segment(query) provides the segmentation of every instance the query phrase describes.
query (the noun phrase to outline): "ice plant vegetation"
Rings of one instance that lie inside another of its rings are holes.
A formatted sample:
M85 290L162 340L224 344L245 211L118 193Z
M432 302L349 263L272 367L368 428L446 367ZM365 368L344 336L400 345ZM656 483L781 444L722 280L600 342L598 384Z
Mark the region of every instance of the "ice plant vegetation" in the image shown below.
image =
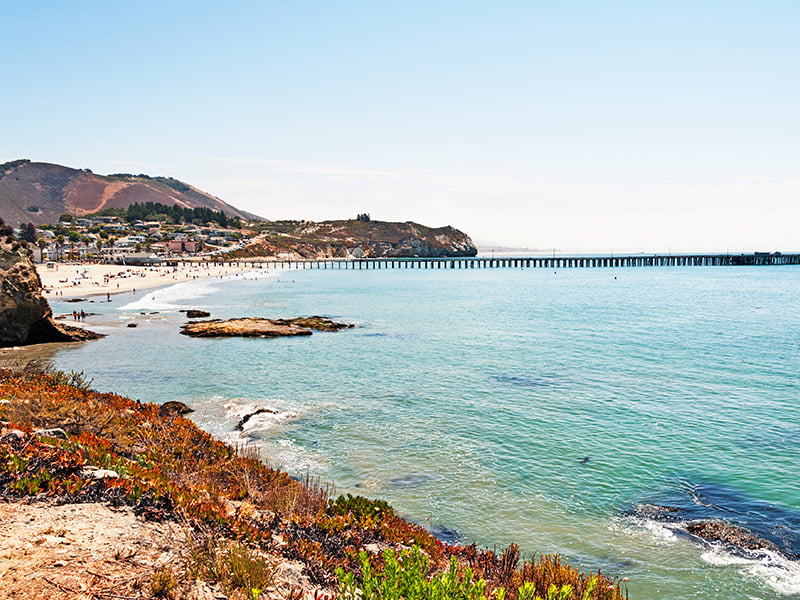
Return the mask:
M173 520L187 524L192 540L192 552L179 567L154 573L151 594L167 598L183 579L202 579L217 584L233 598L264 598L274 584L275 565L282 559L300 560L306 577L322 596L353 600L423 599L460 600L620 600L626 596L619 583L601 574L584 574L561 562L558 556L540 556L525 561L514 544L499 553L472 546L445 545L423 528L399 517L387 502L349 495L331 499L331 489L308 479L300 482L213 438L184 417L161 411L159 405L142 403L118 395L93 391L88 383L76 374L0 370L0 495L7 500L50 501L61 503L103 502L130 506L144 520Z

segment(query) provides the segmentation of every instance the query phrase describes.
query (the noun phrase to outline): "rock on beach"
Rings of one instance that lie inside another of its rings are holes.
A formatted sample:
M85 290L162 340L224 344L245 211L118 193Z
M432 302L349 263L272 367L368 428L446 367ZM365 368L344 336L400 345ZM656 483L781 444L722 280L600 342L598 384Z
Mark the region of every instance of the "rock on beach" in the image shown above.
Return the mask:
M184 403L179 401L169 401L159 406L159 410L160 416L167 417L187 414L194 411Z

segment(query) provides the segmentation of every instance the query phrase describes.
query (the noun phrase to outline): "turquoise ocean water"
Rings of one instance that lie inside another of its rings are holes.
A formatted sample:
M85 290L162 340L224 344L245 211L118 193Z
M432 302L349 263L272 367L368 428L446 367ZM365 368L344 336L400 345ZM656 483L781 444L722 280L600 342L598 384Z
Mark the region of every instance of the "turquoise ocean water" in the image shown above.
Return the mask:
M88 320L110 336L97 342L57 347L50 358L56 368L84 371L96 388L150 401L182 400L194 408L195 422L222 439L237 439L237 419L257 408L272 409L248 421L243 435L259 444L272 464L296 474L311 473L336 484L337 490L386 499L403 515L444 537L498 548L516 541L526 553L559 553L575 564L628 580L631 599L800 599L800 310L800 269L795 267L691 268L317 271L270 272L184 283L145 294L115 297L111 303L53 304L56 314L80 307L97 314ZM214 317L324 315L356 324L356 329L292 339L192 339L177 334L186 307L209 310ZM703 544L681 533L681 522L720 517L746 526L775 543L782 552L738 552Z

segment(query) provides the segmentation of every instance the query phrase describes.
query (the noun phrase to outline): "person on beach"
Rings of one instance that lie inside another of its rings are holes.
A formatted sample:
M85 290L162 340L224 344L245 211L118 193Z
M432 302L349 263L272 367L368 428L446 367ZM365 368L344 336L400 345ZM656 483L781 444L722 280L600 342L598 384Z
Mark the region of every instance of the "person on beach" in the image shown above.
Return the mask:
M73 310L73 320L76 321L77 321L78 315L77 311L75 310Z

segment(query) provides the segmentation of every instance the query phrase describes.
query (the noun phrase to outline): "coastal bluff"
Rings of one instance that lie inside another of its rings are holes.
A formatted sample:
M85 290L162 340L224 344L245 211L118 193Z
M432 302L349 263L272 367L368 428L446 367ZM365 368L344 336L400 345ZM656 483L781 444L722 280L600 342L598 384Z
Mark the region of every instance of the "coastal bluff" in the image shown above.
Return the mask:
M20 242L9 241L10 237L4 236L0 244L0 347L18 346L52 342L69 342L96 339L103 336L91 331L58 323L53 320L52 311L47 301L42 295L41 281L25 245Z
M263 232L242 248L226 255L233 259L245 259L269 256L285 257L295 260L351 259L382 258L441 258L472 257L477 255L477 248L467 234L450 226L434 228L411 222L390 222L352 219L346 220L315 222L309 221L277 221L264 223Z

